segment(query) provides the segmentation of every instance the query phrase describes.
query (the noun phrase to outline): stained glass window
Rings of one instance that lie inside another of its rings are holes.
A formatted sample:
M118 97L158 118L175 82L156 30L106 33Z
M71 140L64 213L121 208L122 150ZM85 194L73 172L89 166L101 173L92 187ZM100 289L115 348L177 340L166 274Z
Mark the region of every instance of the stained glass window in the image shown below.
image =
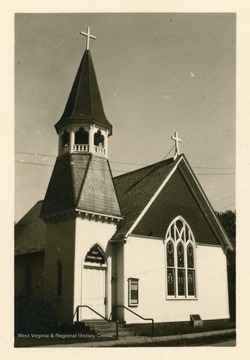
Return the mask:
M167 287L167 296L171 298L180 298L195 297L196 293L195 280L195 253L194 238L191 229L186 221L182 217L178 216L170 225L166 234L167 243L166 244L166 253L167 259L166 263L167 267L166 275Z
M185 271L183 270L178 269L178 295L181 296L185 295Z
M189 232L187 227L185 224L185 241L188 241L189 239Z
M187 256L188 268L193 268L194 266L194 261L193 246L189 243L187 247Z
M174 239L175 239L175 235L174 226L172 226L171 229L171 238Z
M168 241L167 246L167 265L170 266L174 266L174 246L172 242L170 241Z
M182 243L183 242L179 242L177 246L177 257L178 267L184 267L184 247Z
M176 226L179 232L179 234L182 230L184 224L183 223L180 219L176 221Z
M194 270L188 270L187 283L188 281L188 295L195 295L195 274Z
M175 295L175 270L170 268L168 268L167 273L167 283L168 295L170 296Z

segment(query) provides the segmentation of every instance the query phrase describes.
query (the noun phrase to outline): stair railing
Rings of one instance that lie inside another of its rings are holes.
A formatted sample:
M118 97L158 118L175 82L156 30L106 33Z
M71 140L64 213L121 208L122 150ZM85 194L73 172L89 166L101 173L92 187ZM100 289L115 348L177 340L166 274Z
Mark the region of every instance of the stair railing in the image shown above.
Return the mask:
M114 322L111 320L107 319L102 315L87 305L78 305L76 308L75 312L73 316L73 322L76 314L76 321L78 322L80 321L79 310L81 308L87 308L103 319L108 322ZM116 339L118 339L118 323L119 323L117 319L116 321Z
M154 336L154 319L152 318L145 318L136 313L130 309L123 305L115 305L114 304L113 309L118 308L123 308L128 311L132 313L143 320L147 321L151 321L152 323L151 331L152 335L153 338Z

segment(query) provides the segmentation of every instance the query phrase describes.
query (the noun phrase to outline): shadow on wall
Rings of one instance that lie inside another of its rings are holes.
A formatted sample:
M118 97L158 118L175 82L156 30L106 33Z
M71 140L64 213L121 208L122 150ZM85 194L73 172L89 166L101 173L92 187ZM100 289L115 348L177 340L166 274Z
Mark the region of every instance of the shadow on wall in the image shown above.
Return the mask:
M15 298L15 336L19 333L32 333L30 332L38 333L46 333L55 331L57 328L57 322L55 313L51 307L44 301L40 299L31 296L27 297L27 296L20 295Z

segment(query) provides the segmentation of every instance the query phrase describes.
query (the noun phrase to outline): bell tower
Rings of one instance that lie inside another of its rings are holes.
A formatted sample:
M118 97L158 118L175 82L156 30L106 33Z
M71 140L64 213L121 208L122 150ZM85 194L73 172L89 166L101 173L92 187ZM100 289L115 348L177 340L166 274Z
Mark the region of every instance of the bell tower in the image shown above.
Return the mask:
M80 33L87 37L87 45L74 80L63 114L55 126L58 137L58 154L41 210L40 216L47 225L47 236L45 262L45 296L59 315L59 322L69 322L73 320L73 314L78 305L87 305L93 308L104 316L110 316L111 310L112 248L109 241L116 230L117 223L122 218L108 158L108 144L109 138L112 134L112 124L107 120L104 110L89 47L89 40L95 38L88 29L88 33ZM83 317L90 319L94 314L89 310L84 313ZM102 255L101 263L94 254L96 251ZM103 284L99 294L98 285L101 280ZM93 295L98 293L98 297L91 303ZM94 258L94 263L90 261L90 252ZM56 273L60 267L60 275ZM59 285L60 292L57 291ZM60 284L57 283L60 278Z
M93 64L89 48L89 43L84 54L74 81L62 118L56 123L55 128L59 137L58 156L66 152L75 153L89 153L96 154L108 158L108 139L112 134L112 126L107 119L104 111Z

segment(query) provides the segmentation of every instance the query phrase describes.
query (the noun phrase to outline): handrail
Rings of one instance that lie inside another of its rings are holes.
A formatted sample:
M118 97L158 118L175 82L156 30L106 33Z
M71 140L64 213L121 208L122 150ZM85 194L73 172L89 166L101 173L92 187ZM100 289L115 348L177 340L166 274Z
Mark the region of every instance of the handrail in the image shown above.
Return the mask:
M77 317L76 321L79 322L79 309L84 307L89 309L96 314L106 321L111 322L113 321L108 319L107 319L102 315L87 305L78 305L76 308L75 312L73 316L73 321L75 317L76 314L77 316ZM118 320L116 320L116 339L118 339Z
M152 337L154 337L154 319L152 318L145 318L136 313L130 309L123 305L115 305L114 304L113 309L116 308L123 308L129 311L135 315L143 320L153 321L152 322Z

